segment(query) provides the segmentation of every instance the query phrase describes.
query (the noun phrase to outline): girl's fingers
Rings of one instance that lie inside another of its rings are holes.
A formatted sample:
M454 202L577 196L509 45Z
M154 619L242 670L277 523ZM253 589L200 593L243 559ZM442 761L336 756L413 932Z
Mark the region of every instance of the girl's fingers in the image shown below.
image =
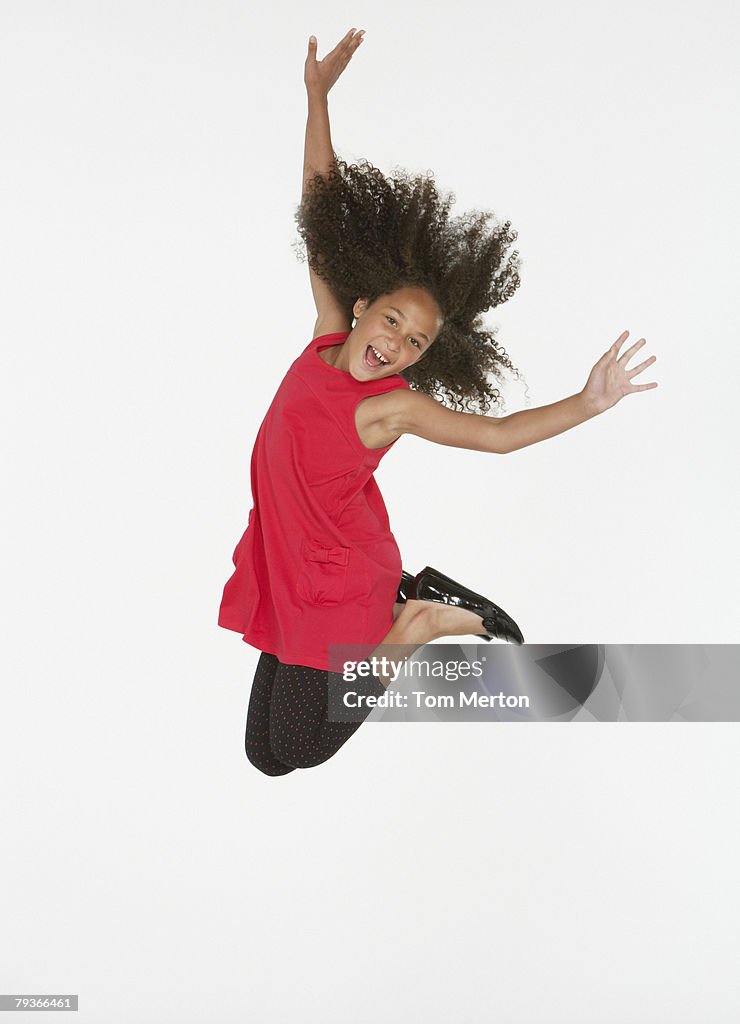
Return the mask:
M628 335L629 331L624 331L616 340L604 354L601 358L603 360L607 360L615 357L619 350L619 348Z
M357 49L364 38L361 31L348 40L343 42L343 48L348 60Z
M632 370L628 371L627 375L630 379L635 376L641 372L648 366L652 363L656 361L657 357L656 356L652 356L644 361Z
M640 339L623 354L618 361L624 367L637 350L645 344L645 338Z
M360 33L353 35L355 29L351 29L327 56L330 57L342 55L348 60L351 55L357 48L363 37L364 30L360 30Z
M336 45L341 46L347 46L357 39L358 33L356 33L356 29L352 28L347 33L343 39Z

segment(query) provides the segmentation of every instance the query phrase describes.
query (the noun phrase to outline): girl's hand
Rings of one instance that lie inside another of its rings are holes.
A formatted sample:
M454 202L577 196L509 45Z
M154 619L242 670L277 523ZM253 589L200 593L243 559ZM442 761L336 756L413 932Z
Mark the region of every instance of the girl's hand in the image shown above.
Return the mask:
M645 342L644 338L640 339L618 358L619 349L630 332L624 331L610 348L593 367L585 387L581 393L590 412L595 415L612 407L625 395L658 387L657 382L635 385L630 381L648 366L656 361L657 356L652 356L631 370L626 370L626 365L634 354Z
M304 81L308 92L325 98L347 65L364 38L364 29L356 33L353 27L321 61L316 61L317 42L314 36L309 40L307 56L304 71Z

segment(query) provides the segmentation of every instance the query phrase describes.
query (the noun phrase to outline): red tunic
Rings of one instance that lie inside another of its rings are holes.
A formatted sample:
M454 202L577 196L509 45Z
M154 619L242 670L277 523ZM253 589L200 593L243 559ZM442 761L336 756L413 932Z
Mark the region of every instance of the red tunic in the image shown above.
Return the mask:
M349 332L329 334L314 338L289 368L258 431L251 459L252 504L246 529L232 555L235 570L225 585L217 624L243 634L244 641L284 662L327 670L329 643L377 645L393 625L392 609L402 572L400 552L390 528L387 511L373 472L393 443L380 449L366 449L357 433L354 417L359 400L409 385L400 375L360 383L349 373L325 363L318 350L345 342Z

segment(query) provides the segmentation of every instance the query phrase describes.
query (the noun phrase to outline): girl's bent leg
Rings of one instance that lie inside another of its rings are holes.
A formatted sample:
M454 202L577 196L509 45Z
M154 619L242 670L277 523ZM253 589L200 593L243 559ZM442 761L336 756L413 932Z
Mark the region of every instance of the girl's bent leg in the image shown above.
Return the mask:
M317 669L296 665L277 663L270 707L269 738L272 755L281 763L298 768L312 767L327 761L354 734L373 709L370 705L361 721L335 722L328 720L328 672ZM482 619L474 613L463 609L409 599L396 617L390 631L372 655L379 658L386 654L398 660L397 645L403 645L402 655L406 657L429 641L447 635L467 635L483 631ZM378 674L352 684L374 696L382 696L391 680Z
M259 659L250 696L245 738L245 748L247 757L254 766L267 775L278 776L286 774L294 770L294 766L283 763L272 752L270 744L270 709L276 671L279 663L275 656L263 652Z
M359 728L373 709L369 706L363 720L348 722L328 721L328 672L304 666L279 663L273 689L270 717L270 740L273 754L282 761L298 768L314 767L324 762L334 755ZM371 676L358 686L377 696L384 694L386 689L375 677Z

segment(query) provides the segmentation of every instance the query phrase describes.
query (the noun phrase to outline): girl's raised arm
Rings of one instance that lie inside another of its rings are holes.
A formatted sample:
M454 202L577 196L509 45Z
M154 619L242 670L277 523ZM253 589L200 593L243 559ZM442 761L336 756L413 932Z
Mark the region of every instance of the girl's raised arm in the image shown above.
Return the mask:
M328 105L328 93L363 40L364 29L356 33L353 27L322 61L316 61L317 43L315 36L310 37L304 72L308 103L308 113L305 137L302 196L305 192L306 184L316 173L327 174L336 164L331 138ZM351 331L351 316L337 301L328 285L309 265L310 281L317 311L317 317L313 336Z
M392 438L407 432L443 445L501 454L509 453L562 433L609 409L627 395L655 388L658 382L633 384L631 380L657 360L653 355L628 371L627 363L646 341L641 338L620 356L619 352L629 333L625 330L593 367L586 384L580 392L552 404L499 417L453 411L432 398L417 391L399 390L373 399L377 412Z

